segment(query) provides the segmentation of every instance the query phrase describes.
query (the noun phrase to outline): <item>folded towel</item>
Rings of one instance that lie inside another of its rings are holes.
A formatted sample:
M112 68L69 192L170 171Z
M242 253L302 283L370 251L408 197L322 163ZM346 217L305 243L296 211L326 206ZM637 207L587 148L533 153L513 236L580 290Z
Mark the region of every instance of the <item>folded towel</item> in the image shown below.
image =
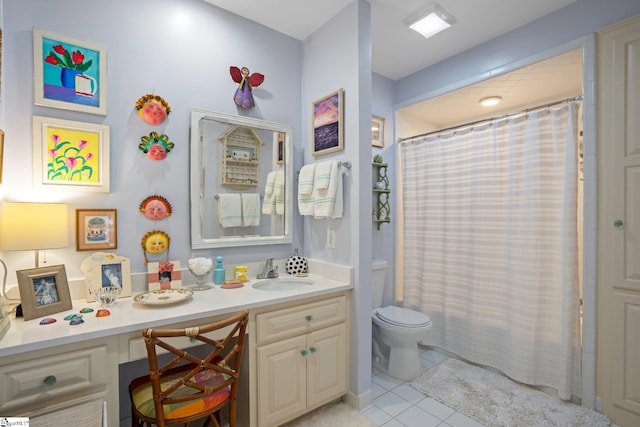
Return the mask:
M298 179L298 208L300 215L313 215L314 211L314 190L316 165L314 164L304 165L301 170Z
M285 184L284 171L280 170L276 172L274 182L274 186L275 206L277 215L284 215L285 211Z
M241 193L242 207L242 226L260 226L260 195L256 193Z
M315 164L310 164L302 167L299 174L298 179L298 196L303 195L307 196L312 194L314 186Z
M339 161L328 161L331 162L329 185L327 189L314 189L314 218L318 219L325 218L341 218L343 213L343 201L342 178L342 174ZM316 171L319 171L317 166Z
M240 194L232 193L218 194L218 213L220 225L224 228L241 226L242 222L241 199Z
M317 164L315 170L314 181L314 185L317 190L324 190L328 189L330 181L331 176L331 172L332 166L335 161L326 161Z
M276 171L272 171L268 173L266 180L262 209L262 214L272 215L276 215L276 203L274 191L274 186Z
M265 194L269 196L273 195L275 178L277 171L272 171L270 172L269 172L266 179L265 188Z

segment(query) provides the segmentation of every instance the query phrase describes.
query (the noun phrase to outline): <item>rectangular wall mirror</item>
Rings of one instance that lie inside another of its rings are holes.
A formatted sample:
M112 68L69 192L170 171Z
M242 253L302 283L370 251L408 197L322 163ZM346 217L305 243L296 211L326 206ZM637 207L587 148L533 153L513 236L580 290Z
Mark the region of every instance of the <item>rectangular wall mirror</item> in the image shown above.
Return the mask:
M292 243L293 180L292 167L292 126L241 116L237 116L194 108L191 113L190 158L190 185L191 241L193 249Z

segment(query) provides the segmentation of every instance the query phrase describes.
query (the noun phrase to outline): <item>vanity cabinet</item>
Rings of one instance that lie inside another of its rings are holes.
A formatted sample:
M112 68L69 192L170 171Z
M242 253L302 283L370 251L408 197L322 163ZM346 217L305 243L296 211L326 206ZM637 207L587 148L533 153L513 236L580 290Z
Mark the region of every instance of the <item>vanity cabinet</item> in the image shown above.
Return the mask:
M348 367L348 328L347 296L342 294L337 296L257 314L255 318L256 330L256 356L257 370L256 389L258 426L278 426L347 393Z
M112 347L113 340L106 339L86 343L57 347L55 351L49 349L3 358L0 363L0 414L31 417L32 425L51 425L52 420L82 420L82 425L98 427L102 425L103 403L117 398L117 382L115 389L109 382L118 372L111 372L112 362L116 354Z

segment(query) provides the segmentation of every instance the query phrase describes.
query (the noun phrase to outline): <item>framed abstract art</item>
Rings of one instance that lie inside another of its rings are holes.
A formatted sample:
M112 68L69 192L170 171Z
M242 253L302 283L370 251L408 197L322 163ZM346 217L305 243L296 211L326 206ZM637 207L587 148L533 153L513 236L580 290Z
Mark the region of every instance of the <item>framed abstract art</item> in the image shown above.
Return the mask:
M312 107L312 145L313 143L312 152L313 156L323 155L344 150L344 90L340 89L328 95L313 102Z
M106 48L100 45L49 32L35 27L33 31L34 61L34 103L38 105L95 114L107 115L107 103Z
M107 125L95 124L37 116L33 116L33 182L36 187L60 190L106 193L110 193L109 157L110 131Z

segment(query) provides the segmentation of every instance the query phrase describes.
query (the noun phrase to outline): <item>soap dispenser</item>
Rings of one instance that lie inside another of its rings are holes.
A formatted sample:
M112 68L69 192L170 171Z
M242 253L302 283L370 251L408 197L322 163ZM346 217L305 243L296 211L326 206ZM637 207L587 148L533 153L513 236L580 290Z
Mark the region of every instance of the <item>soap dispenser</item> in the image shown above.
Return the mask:
M220 285L225 279L225 270L223 264L223 259L220 255L216 259L216 265L214 269L214 273L213 278L214 282L216 285Z

